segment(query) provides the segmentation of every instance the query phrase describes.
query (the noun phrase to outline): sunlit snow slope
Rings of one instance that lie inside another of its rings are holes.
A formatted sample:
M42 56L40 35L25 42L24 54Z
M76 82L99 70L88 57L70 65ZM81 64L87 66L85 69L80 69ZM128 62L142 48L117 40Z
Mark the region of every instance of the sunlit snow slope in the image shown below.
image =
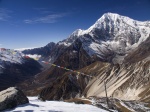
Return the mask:
M101 109L91 105L79 104L70 103L55 101L49 101L43 102L38 100L37 97L29 97L28 96L29 100L30 103L16 107L15 109L6 111L7 112L32 112L30 111L35 112L107 112L109 111L103 110Z

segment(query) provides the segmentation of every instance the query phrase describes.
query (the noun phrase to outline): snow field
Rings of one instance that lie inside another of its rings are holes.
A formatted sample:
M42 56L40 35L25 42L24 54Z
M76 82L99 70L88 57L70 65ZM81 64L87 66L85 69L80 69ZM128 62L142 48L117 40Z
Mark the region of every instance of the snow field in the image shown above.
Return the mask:
M43 102L37 99L37 97L28 97L29 101L29 103L24 105L21 105L12 110L8 110L4 112L108 112L108 111L101 109L97 107L91 105L83 104L68 103L60 101L49 101Z

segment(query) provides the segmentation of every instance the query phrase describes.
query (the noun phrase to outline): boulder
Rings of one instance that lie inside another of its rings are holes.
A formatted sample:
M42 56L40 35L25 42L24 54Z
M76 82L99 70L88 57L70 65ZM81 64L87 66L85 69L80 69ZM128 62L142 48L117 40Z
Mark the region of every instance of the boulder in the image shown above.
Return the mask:
M7 109L10 109L22 104L29 103L29 101L27 97L26 97L22 91L15 87L11 87L7 89L0 92L0 111Z

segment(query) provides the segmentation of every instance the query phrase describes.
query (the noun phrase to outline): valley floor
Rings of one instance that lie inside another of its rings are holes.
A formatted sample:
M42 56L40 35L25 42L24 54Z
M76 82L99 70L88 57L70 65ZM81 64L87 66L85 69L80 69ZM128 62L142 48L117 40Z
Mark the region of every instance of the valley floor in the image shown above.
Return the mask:
M109 112L107 111L94 106L85 104L81 104L69 103L57 101L49 101L43 102L37 99L37 97L28 97L29 101L29 103L24 105L21 105L11 110L4 111L7 112Z

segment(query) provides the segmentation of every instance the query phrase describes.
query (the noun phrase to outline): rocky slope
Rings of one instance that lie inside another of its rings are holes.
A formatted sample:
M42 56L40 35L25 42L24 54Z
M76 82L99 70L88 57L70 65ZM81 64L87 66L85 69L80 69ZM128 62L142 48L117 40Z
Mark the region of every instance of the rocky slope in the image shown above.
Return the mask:
M98 72L98 75L93 79L91 81L87 86L84 92L84 94L86 97L93 96L105 96L104 85L104 80L106 81L106 85L109 98L110 96L113 97L118 98L124 100L140 100L148 102L149 100L149 89L150 65L150 44L149 46L150 40L150 36L148 39L141 44L136 49L126 56L124 61L123 64L119 65L120 64L114 65L110 64L106 64L104 69L100 68L98 69L103 71Z

